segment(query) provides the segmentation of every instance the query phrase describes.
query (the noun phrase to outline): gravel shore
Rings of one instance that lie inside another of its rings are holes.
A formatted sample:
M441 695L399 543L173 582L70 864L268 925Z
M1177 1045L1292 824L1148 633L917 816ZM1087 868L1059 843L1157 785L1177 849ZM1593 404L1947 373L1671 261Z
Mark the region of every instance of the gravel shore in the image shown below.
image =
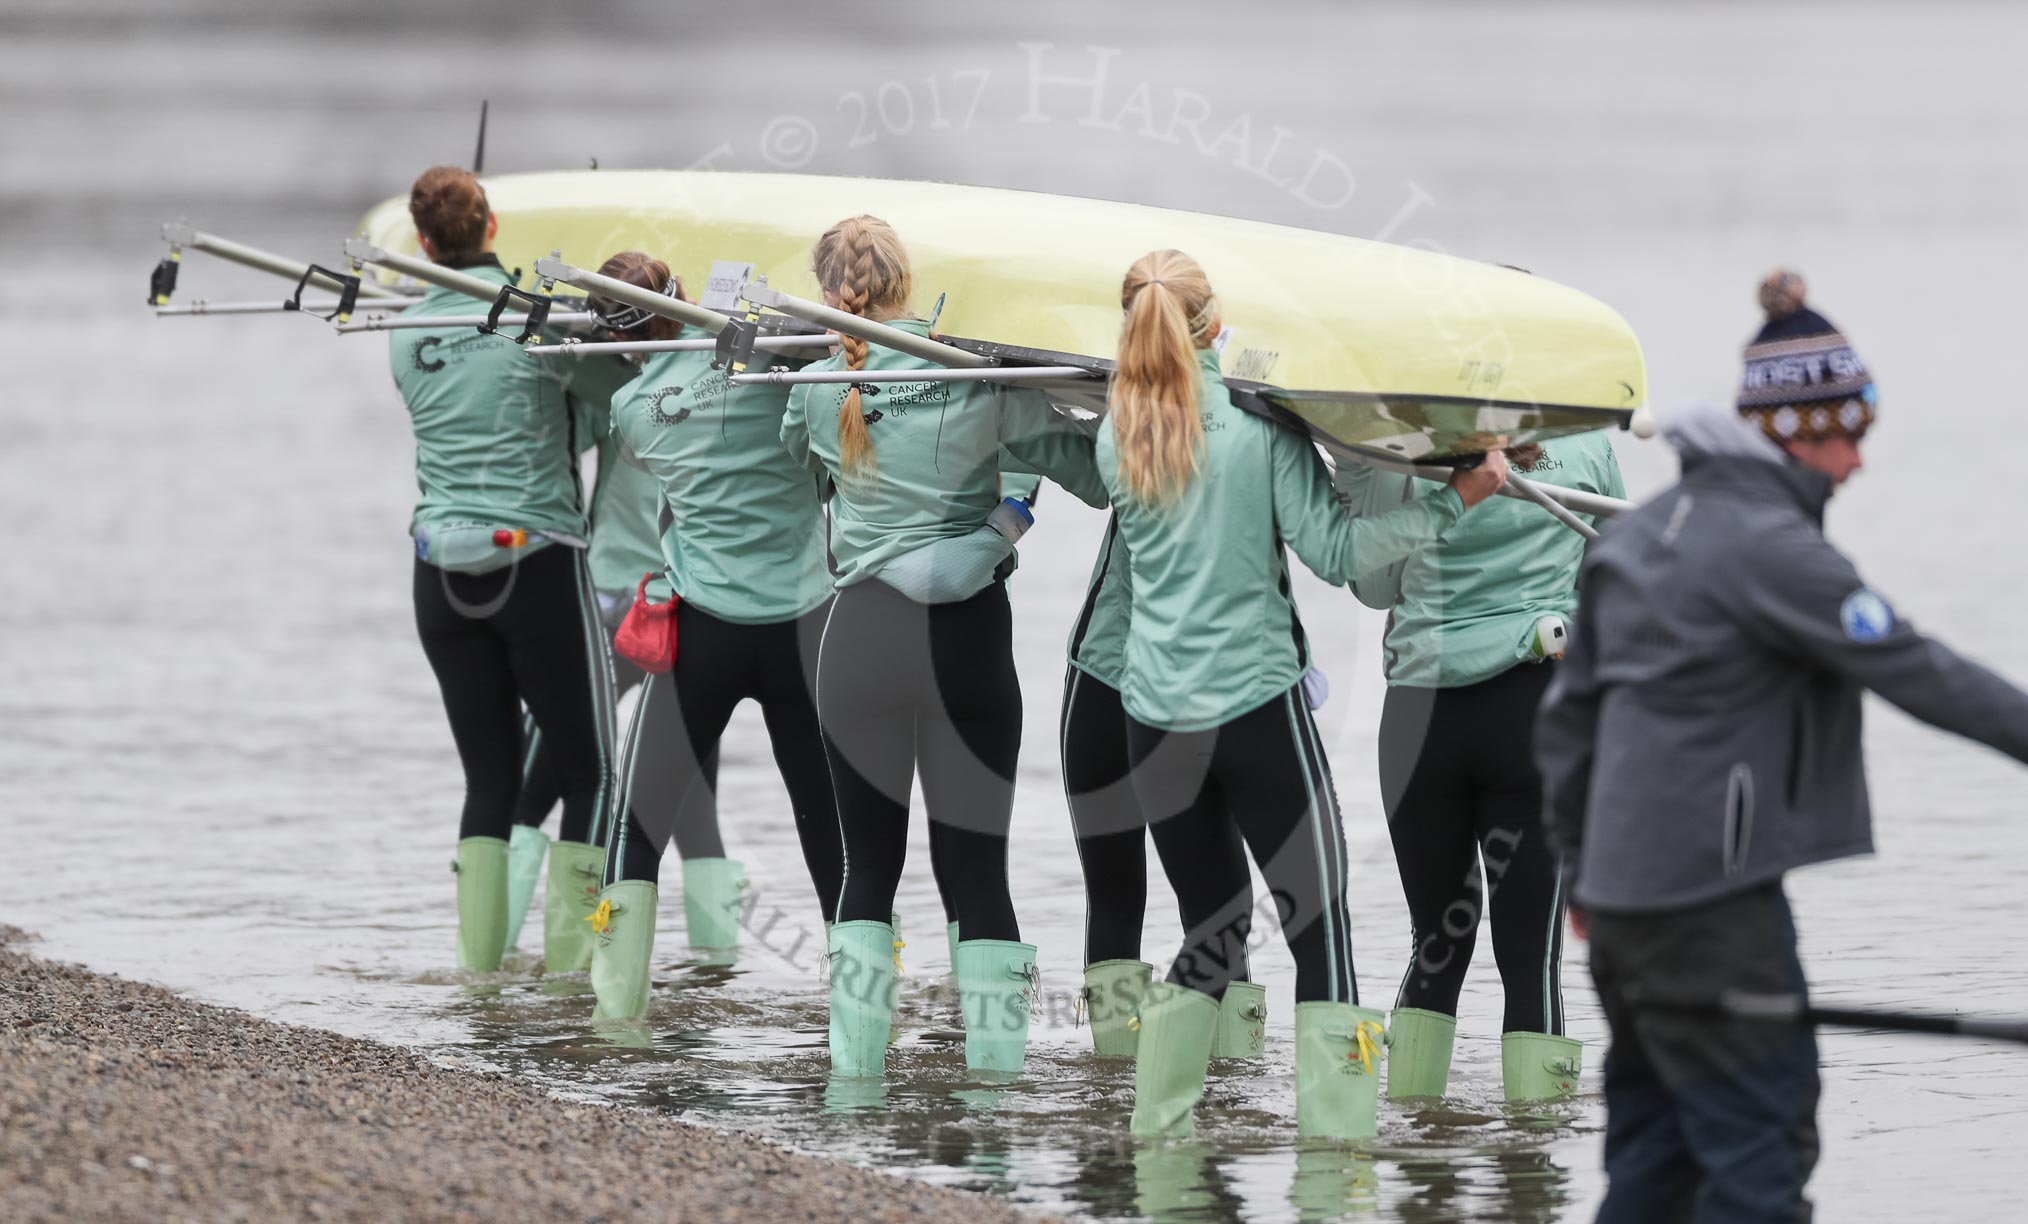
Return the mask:
M164 990L34 958L20 950L23 932L0 926L0 1217L9 1220L223 1220L301 1218L336 1220L837 1220L983 1224L1034 1219L989 1198L916 1184L637 1109L571 1104L503 1076L442 1069L413 1053L185 1000Z

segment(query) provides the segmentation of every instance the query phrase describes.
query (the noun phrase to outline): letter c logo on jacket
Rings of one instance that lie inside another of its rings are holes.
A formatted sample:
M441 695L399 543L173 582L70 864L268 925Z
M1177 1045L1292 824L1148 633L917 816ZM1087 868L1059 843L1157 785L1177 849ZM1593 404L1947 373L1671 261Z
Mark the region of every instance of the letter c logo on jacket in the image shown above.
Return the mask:
M1894 628L1895 616L1889 604L1881 596L1867 588L1862 587L1846 597L1840 608L1840 619L1845 635L1854 642L1864 644L1878 643L1888 637Z

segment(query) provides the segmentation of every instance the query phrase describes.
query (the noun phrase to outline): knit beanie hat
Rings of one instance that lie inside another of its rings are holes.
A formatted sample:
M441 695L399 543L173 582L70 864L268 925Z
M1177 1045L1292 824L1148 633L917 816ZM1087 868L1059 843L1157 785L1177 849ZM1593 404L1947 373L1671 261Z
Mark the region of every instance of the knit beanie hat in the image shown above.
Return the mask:
M1758 298L1767 316L1764 326L1746 347L1737 411L1775 442L1819 440L1836 435L1858 440L1875 420L1877 394L1873 379L1846 338L1828 320L1805 304L1806 286L1800 274L1779 269L1762 281Z

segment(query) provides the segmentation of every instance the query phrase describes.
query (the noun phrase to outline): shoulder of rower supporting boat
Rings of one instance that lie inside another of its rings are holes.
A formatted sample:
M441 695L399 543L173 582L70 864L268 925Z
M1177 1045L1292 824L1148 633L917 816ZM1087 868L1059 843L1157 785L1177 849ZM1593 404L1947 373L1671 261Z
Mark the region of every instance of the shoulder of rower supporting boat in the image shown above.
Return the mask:
M868 481L843 478L837 420L851 389L848 384L801 384L790 391L780 437L792 456L837 477L839 492L832 502L833 543L841 587L873 577L909 554L981 531L999 501L1002 470L1027 471L1053 479L1090 504L1104 504L1104 493L1093 464L1092 436L1060 413L1039 392L987 382L924 381L861 384L860 409L875 443L876 476ZM865 369L941 371L942 366L874 343L868 347ZM927 322L901 319L889 325L920 337L930 334ZM841 353L811 365L811 369L842 369ZM1017 559L1010 555L999 576L1011 571Z
M600 361L590 370L572 370L571 395L579 407L580 434L598 448L588 561L595 587L604 595L631 596L643 574L663 568L659 525L662 497L659 482L638 464L625 460L625 441L614 426L612 408L639 370L626 362Z
M459 326L389 332L391 370L410 413L416 441L416 475L421 494L410 525L419 540L493 527L582 538L586 531L586 504L578 466L580 422L570 405L564 373L528 358L510 337ZM417 318L439 313L470 313L472 299L434 286L410 312ZM466 266L466 273L506 286L512 279L489 255ZM513 554L482 549L472 565L504 564Z
M1528 502L1494 497L1407 557L1399 568L1383 649L1384 671L1389 684L1449 688L1475 684L1535 658L1528 645L1536 622L1547 613L1570 619L1576 611L1576 574L1585 554L1585 540ZM1612 446L1601 430L1545 442L1535 467L1525 474L1535 482L1619 497L1624 492Z
M768 384L733 386L708 352L656 353L614 403L614 426L630 454L653 476L670 516L661 534L661 561L676 594L719 619L743 625L791 620L819 606L831 591L817 481L784 449L781 437L786 388Z
M1332 490L1322 458L1306 438L1232 405L1213 351L1199 352L1198 401L1204 436L1198 472L1175 505L1153 506L1140 502L1122 477L1111 418L1100 425L1097 466L1111 493L1131 577L1122 697L1130 714L1148 725L1185 732L1219 725L1288 691L1309 665L1308 646L1291 592L1283 544L1328 581L1344 583L1358 567L1396 561L1416 542L1451 524L1463 510L1455 493L1441 487L1394 514L1370 520L1349 520Z

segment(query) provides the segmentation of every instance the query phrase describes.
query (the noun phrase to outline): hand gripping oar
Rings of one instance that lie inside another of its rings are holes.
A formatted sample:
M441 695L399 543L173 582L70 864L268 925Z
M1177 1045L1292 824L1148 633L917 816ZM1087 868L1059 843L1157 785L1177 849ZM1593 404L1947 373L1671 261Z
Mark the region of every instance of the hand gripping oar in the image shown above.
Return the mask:
M1508 481L1498 492L1502 496L1535 502L1588 538L1595 538L1595 533L1579 521L1565 520L1558 511L1609 518L1633 508L1631 502L1585 491L1537 483L1518 476L1510 470ZM1395 456L1380 455L1363 448L1352 449L1348 455L1342 446L1332 452L1379 471L1407 475L1439 483L1448 482L1454 472L1450 467L1416 464Z
M1695 999L1666 996L1630 996L1629 1001L1636 1009L1661 1010L1779 1023L1970 1037L1994 1041L2028 1044L2028 1020L1899 1012L1871 1009L1816 1006L1803 995L1787 993L1772 994L1725 990L1714 998Z

